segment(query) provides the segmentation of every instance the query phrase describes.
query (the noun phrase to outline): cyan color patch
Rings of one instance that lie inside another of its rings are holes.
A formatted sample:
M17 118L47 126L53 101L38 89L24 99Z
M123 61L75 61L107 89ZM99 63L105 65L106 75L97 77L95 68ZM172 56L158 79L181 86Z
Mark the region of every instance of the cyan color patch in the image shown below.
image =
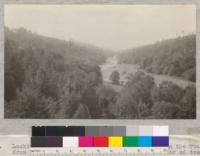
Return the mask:
M150 136L139 136L138 139L138 146L141 147L152 147L152 137Z

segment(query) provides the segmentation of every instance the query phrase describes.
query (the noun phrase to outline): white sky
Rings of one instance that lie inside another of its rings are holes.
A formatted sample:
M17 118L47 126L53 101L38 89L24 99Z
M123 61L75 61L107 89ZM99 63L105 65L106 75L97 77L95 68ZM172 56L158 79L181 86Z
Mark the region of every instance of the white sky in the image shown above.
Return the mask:
M184 30L184 34L196 33L196 9L194 5L121 5L7 5L5 8L5 25L11 28L16 28L23 27L32 31L33 32L47 36L53 37L66 40L72 39L73 40L96 45L105 48L116 50L127 49L159 41L163 39L176 37L177 35L181 35Z

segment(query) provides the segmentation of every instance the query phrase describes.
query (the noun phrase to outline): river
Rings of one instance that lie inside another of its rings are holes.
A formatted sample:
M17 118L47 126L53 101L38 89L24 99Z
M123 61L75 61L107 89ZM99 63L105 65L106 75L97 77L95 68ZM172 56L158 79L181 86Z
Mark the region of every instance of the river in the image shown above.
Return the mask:
M129 64L119 64L117 63L117 59L114 55L114 57L109 57L106 62L105 64L100 65L104 82L111 85L111 81L109 79L110 76L113 71L116 70L120 73L120 81L121 83L125 83L127 80L126 78L128 75L136 73L138 71L144 71L145 73L150 75L154 77L154 80L157 86L164 81L170 81L176 84L182 88L184 88L188 86L189 85L195 85L195 83L190 81L181 79L181 78L165 75L160 75L156 74L148 73L145 71L139 68L139 65ZM120 88L116 89L119 91Z

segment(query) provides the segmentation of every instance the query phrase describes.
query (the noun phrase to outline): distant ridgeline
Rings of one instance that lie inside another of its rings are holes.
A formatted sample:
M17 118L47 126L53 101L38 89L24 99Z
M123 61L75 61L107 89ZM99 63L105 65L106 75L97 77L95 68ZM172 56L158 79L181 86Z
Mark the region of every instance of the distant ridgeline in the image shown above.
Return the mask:
M86 118L90 117L95 118L102 112L99 111L100 106L91 104L96 103L98 98L96 94L96 88L103 82L99 65L105 62L107 58L111 53L110 52L100 48L82 43L62 40L46 37L33 33L23 28L12 30L5 28L5 117L12 118ZM75 112L80 109L84 111L83 116L73 116L79 113Z
M87 44L74 41L66 41L58 39L48 37L33 33L23 28L12 30L7 29L9 28L5 28L5 37L6 45L11 44L16 47L15 51L34 52L36 52L40 54L44 54L46 52L50 53L54 53L58 57L62 55L64 55L65 62L69 64L76 63L89 63L100 64L105 62L107 58L111 53L107 50Z
M189 35L181 37L180 37L159 42L149 45L136 48L128 50L129 51L124 52L119 55L119 63L138 64L143 69L144 69L148 72L159 74L174 76L178 77L195 82L196 80L196 60L195 62L196 54L196 36L194 35Z

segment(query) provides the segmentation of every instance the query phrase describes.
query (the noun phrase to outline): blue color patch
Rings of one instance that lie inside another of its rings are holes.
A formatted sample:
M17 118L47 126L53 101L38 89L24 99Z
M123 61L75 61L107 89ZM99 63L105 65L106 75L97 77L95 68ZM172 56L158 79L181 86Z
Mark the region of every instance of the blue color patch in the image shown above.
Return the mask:
M141 147L152 147L152 137L150 136L139 136L138 139L138 146Z

